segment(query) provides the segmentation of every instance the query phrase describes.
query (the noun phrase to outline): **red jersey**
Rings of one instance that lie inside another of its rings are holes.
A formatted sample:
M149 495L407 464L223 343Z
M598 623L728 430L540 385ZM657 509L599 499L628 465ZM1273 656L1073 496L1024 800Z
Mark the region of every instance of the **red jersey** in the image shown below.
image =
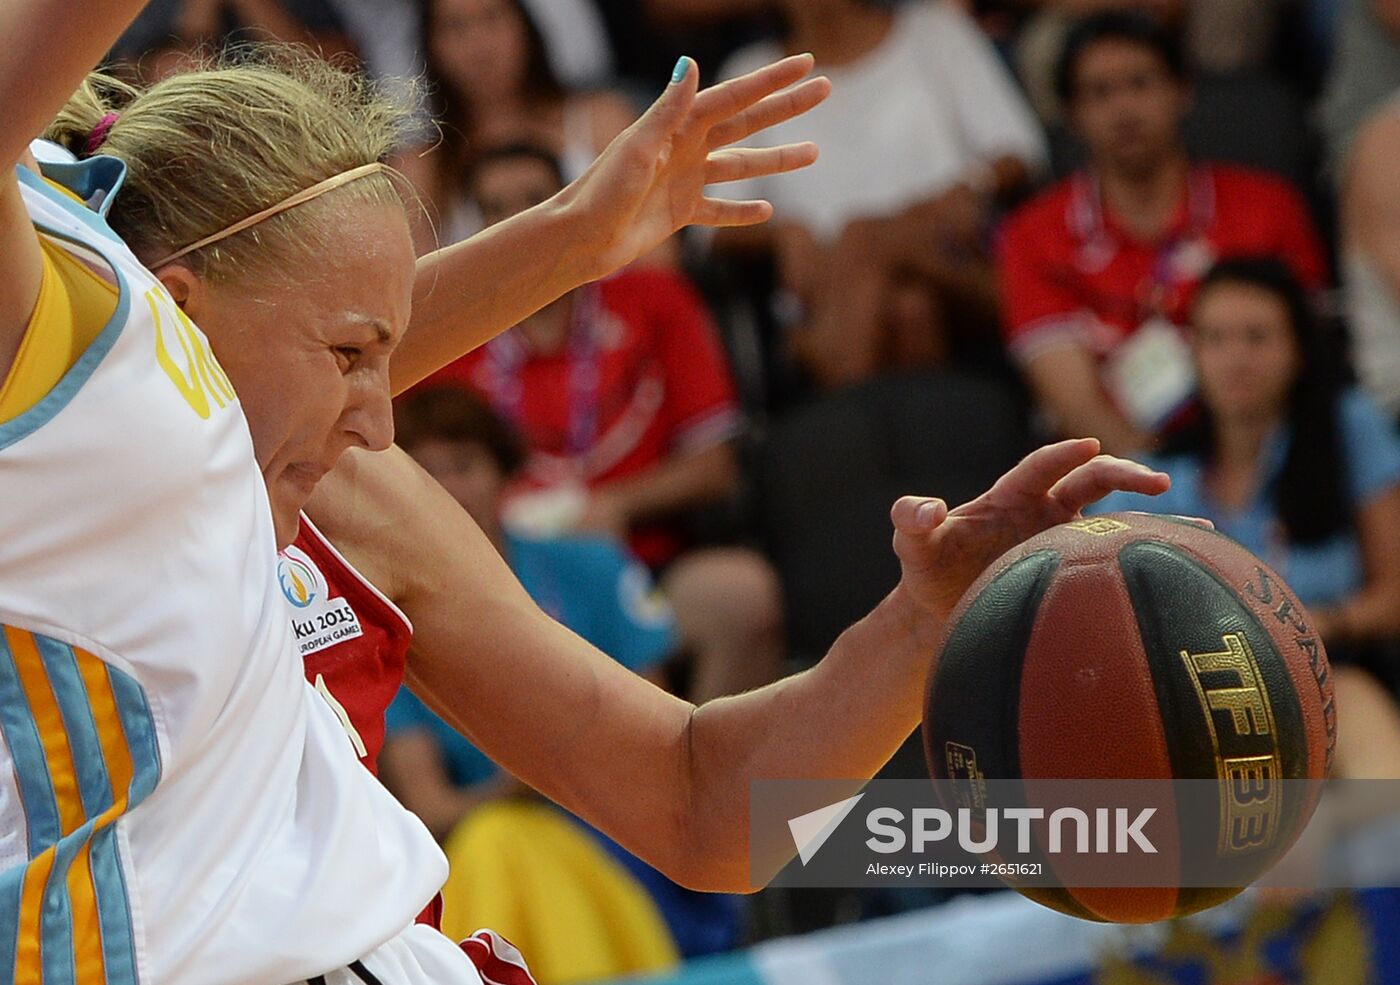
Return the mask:
M460 384L473 389L522 430L531 451L523 479L529 488L543 489L572 484L594 487L650 470L671 455L702 450L733 437L741 427L734 388L717 331L697 291L682 277L661 269L632 269L573 293L573 320L567 343L557 353L532 352L519 330L508 332L433 375L425 385ZM647 562L655 565L670 558L681 545L671 530L657 527L637 532L630 546Z
M1184 326L1198 281L1216 260L1233 256L1269 254L1284 260L1308 289L1324 287L1326 270L1323 247L1302 198L1288 182L1265 172L1218 163L1193 166L1186 191L1168 233L1153 243L1133 238L1104 207L1095 176L1083 171L1049 189L1013 214L1003 228L998 251L1005 307L1005 329L1011 351L1023 363L1049 348L1068 343L1084 345L1102 359L1145 325L1156 320Z
M280 554L277 578L291 609L294 634L304 665L306 678L338 715L364 765L377 776L377 759L385 738L385 713L403 681L407 655L413 629L407 617L339 554L303 513L297 540Z

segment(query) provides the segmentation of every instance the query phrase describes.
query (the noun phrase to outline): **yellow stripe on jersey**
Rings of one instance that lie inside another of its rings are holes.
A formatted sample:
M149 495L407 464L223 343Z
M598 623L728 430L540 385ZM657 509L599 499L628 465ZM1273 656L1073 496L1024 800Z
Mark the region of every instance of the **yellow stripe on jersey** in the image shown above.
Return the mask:
M14 975L14 985L43 985L41 917L44 892L53 869L57 846L53 845L46 849L26 866L20 905Z
M61 247L41 237L43 271L39 296L15 360L0 389L0 424L20 416L40 401L59 381L106 326L117 306L118 293L115 287Z
M75 983L106 982L105 958L102 946L101 927L95 883L91 862L91 839L84 841L69 871L67 888L70 902L74 956Z

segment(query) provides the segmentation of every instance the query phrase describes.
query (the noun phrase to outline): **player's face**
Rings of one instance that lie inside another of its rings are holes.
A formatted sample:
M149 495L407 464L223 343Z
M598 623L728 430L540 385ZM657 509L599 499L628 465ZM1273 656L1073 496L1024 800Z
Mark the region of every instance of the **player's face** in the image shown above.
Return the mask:
M1219 421L1268 422L1284 413L1289 393L1300 369L1300 359L1286 304L1274 294L1256 286L1223 282L1206 289L1198 298L1194 311L1194 352L1202 399Z
M428 439L416 443L411 450L412 457L471 515L478 525L488 532L495 529L502 495L506 485L506 476L488 448L477 442Z
M295 539L298 514L317 482L349 447L383 450L393 441L393 425L388 377L389 357L408 324L414 271L414 254L407 221L401 207L363 205L350 208L337 222L336 253L332 261L320 256L272 281L212 285L200 309L189 308L190 316L207 334L238 395L249 424L258 462L266 482L280 545Z
M480 167L475 178L474 189L476 200L486 226L498 223L545 201L560 190L558 181L552 169L542 161L523 156L492 161Z
M1079 55L1075 78L1075 95L1071 113L1076 127L1097 166L1139 173L1151 170L1178 143L1180 126L1189 102L1188 89L1173 76L1158 54L1139 44L1115 40L1104 40L1092 44Z
M527 41L522 15L510 0L433 0L429 21L431 54L446 83L462 98L480 102L509 97L518 92L524 80L527 55Z

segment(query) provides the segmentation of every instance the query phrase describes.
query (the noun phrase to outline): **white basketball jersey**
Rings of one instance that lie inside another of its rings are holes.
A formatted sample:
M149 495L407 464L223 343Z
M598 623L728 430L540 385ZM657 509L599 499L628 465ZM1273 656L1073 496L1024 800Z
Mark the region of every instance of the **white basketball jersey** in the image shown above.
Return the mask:
M372 951L407 927L445 879L446 863L426 829L363 770L334 714L303 680L281 594L272 577L277 558L269 506L241 409L205 338L100 218L21 169L24 198L37 229L75 254L112 271L121 291L116 314L93 344L42 402L0 428L0 856L0 981L279 985L328 972ZM100 157L84 164L121 169Z

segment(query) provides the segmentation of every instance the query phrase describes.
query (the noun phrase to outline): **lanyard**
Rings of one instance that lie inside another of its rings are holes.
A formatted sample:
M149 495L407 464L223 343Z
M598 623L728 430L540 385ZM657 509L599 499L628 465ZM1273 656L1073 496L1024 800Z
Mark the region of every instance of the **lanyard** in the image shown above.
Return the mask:
M1142 305L1150 316L1166 314L1167 300L1179 281L1174 272L1180 262L1180 252L1183 248L1201 241L1205 236L1214 212L1213 190L1209 174L1200 168L1192 168L1187 177L1187 220L1185 229L1168 234L1157 248Z
M564 455L571 459L582 459L596 444L599 428L599 391L601 380L601 353L597 337L598 317L601 311L600 293L595 284L574 291L566 347L566 359L568 370L568 399ZM517 425L523 427L523 368L532 356L518 329L502 336L488 346L486 383L491 404L496 411Z

